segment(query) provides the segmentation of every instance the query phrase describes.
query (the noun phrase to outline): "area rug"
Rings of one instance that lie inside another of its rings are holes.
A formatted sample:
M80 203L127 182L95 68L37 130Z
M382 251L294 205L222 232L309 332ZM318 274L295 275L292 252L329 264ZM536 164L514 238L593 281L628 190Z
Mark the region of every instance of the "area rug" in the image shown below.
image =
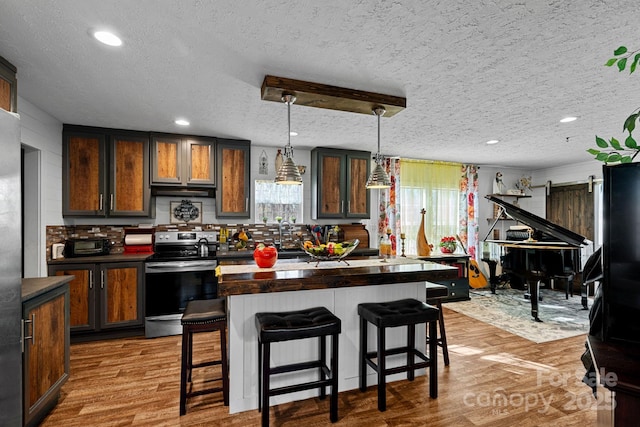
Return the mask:
M564 292L547 289L540 290L543 300L539 302L539 317L543 322L536 322L531 315L531 305L530 300L524 298L524 291L511 289L498 289L494 295L487 289L471 289L469 301L452 302L445 305L447 308L499 328L537 343L546 342L581 335L587 334L589 326L588 311L583 309L580 295L566 298ZM592 299L588 300L588 307L592 306Z

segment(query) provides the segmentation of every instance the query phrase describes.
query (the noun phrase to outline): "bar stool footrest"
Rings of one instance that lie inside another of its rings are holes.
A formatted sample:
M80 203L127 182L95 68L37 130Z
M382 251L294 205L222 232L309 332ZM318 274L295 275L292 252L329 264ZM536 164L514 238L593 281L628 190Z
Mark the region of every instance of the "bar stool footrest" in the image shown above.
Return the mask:
M331 386L331 378L326 380L319 380L303 383L275 388L269 391L269 396L273 396L295 392L318 388L321 387Z

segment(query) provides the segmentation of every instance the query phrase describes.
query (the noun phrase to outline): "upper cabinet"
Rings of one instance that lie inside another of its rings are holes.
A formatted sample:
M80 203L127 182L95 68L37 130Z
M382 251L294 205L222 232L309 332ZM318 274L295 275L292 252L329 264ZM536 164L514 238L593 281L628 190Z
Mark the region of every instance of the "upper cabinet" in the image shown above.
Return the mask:
M0 56L0 107L6 111L17 112L17 79L16 74L17 68Z
M217 218L250 218L250 141L242 140L218 139L217 143L216 166L217 173L216 212Z
M365 186L369 174L371 153L363 151L316 148L311 151L312 177L312 213L313 219L370 219L370 204L369 193Z
M63 216L94 216L99 217L114 216L140 216L147 217L151 215L151 201L148 175L149 167L149 139L146 133L64 125L63 134Z
M215 138L199 137L191 137L176 135L151 134L151 185L190 187L215 187L215 166L216 142Z

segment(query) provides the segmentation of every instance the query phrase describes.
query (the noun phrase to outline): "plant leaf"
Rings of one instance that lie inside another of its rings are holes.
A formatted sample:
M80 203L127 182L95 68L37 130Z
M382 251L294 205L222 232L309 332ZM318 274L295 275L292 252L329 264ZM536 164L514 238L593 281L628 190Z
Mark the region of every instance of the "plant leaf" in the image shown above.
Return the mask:
M628 58L622 58L617 62L617 66L620 72L624 70L626 65L627 59Z
M640 53L639 53L635 55L634 58L633 62L630 68L630 74L634 72L637 66L638 62L640 59Z
M636 142L632 136L630 134L625 140L625 146L631 149L637 149L639 148Z
M627 131L631 134L635 128L635 121L637 120L639 113L634 113L629 116L625 121L623 127L623 131Z
M620 46L614 51L614 55L617 56L621 55L627 52L627 48L624 46Z
M615 149L618 150L622 150L622 147L620 143L617 139L612 137L610 141L610 145Z
M632 158L629 156L622 156L620 160L621 163L630 163L632 162Z
M596 143L598 147L603 148L608 148L609 145L608 144L604 139L597 136L596 137Z
M601 152L596 156L596 160L602 161L605 162L608 157L608 154L603 152Z
M587 152L595 156L600 153L600 151L592 148L591 148L587 150Z
M621 160L622 156L618 153L611 153L608 157L606 161L608 163L618 162Z
M609 66L609 67L613 65L617 62L617 58L612 58L608 60L605 64L605 66Z

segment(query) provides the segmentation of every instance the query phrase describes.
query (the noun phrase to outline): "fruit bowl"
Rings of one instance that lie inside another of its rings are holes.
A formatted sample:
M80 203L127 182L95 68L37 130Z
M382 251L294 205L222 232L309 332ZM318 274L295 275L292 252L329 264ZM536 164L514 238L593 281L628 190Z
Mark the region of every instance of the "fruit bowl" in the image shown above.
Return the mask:
M349 265L344 259L359 245L359 239L354 239L338 243L332 242L325 244L316 245L307 240L302 246L303 251L313 259L319 261L342 261Z

